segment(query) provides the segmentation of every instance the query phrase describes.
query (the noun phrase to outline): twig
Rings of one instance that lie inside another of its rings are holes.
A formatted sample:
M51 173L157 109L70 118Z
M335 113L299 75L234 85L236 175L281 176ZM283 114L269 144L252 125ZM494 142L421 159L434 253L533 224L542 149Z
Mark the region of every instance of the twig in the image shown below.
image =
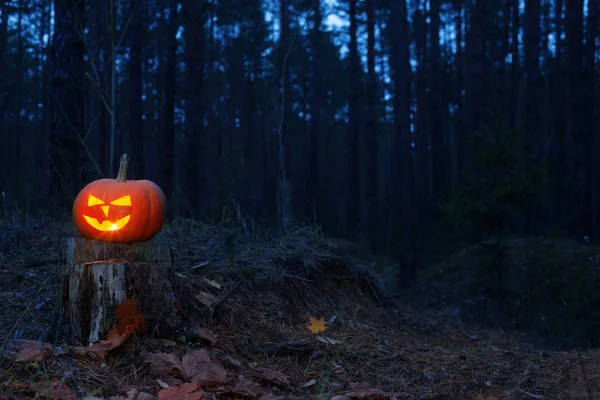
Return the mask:
M261 345L257 347L257 351L264 353L268 355L282 354L294 352L301 352L310 351L314 349L313 344L308 340L291 340L278 343L270 343Z
M305 19L302 25L295 31L288 49L283 59L281 74L281 112L278 124L277 134L278 156L279 165L277 165L279 174L281 174L278 184L280 184L278 196L282 197L278 199L280 210L279 222L282 226L280 227L285 231L287 228L287 222L283 222L286 218L287 208L286 204L288 200L285 198L288 194L286 178L286 158L282 134L285 115L285 103L286 95L285 91L286 83L286 72L288 59L299 35L303 30L307 23L312 12L316 5L317 1L315 0L308 11Z
M296 279L307 282L314 282L314 280L300 277L293 275L287 274L283 274L283 276L289 278Z
M586 388L588 395L588 400L593 400L594 398L592 391L592 389L588 378L587 373L583 365L581 355L579 350L577 350L577 354L578 360L581 370L584 382L586 386Z
M214 313L217 309L220 306L228 299L241 284L243 282L239 279L223 296L218 299L218 301L212 304L209 309L209 315L211 321L214 314Z

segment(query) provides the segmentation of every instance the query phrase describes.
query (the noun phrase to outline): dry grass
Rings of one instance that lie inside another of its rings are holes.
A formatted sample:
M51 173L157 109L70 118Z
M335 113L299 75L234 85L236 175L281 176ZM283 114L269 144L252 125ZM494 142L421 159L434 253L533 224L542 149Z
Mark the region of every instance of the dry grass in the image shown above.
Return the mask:
M328 398L349 392L350 383L358 382L396 394L398 398L425 399L600 399L600 351L560 352L536 350L507 334L466 327L454 321L430 317L394 305L387 296L384 285L364 266L368 261L360 259L351 248L323 238L313 230L302 230L286 237L273 237L254 233L243 224L236 230L203 225L190 221L179 221L163 231L158 239L171 241L174 251L176 268L183 293L187 295L189 316L218 338L214 346L200 340L192 334L174 338L150 337L131 338L124 346L111 352L106 360L73 358L67 355L54 356L45 362L24 364L4 358L1 371L0 399L33 398L52 377L59 377L82 398L88 394L107 399L134 387L154 394L160 385L144 361L145 352L167 351L182 354L191 348L205 347L215 354L232 376L250 376L256 367L267 367L282 372L291 383L285 387L271 386L270 391L285 398ZM54 340L52 325L59 315L60 294L58 273L60 262L60 228L49 223L35 227L4 232L0 246L0 336L6 355L15 338ZM223 285L218 293L219 305L210 309L193 298L201 292L214 290L206 278ZM306 329L310 315L332 321L321 335L338 343L326 343Z

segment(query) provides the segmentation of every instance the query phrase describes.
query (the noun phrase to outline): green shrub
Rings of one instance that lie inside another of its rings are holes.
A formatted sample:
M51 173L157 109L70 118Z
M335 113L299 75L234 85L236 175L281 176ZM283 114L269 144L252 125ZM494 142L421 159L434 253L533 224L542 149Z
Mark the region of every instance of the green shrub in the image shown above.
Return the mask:
M453 188L447 197L441 204L441 208L445 215L461 229L470 228L478 238L485 236L497 236L508 230L516 230L515 220L532 211L543 203L547 177L544 163L535 163L529 156L523 139L517 132L504 130L500 127L496 127L474 135L468 140L467 153L471 156L464 166L458 187Z
M456 310L464 321L518 330L529 334L539 343L553 347L600 346L600 254L600 247L578 243L572 240L557 238L509 237L504 240L504 277L502 297L495 297L490 291L491 272L485 272L495 256L489 249L497 244L495 239L485 240L457 251L443 262L421 272L418 293L412 293L413 298L427 301L422 306Z
M469 232L472 240L479 241L491 237L495 238L494 242L485 249L494 255L488 259L488 264L479 266L477 273L480 277L487 278L482 284L488 292L496 298L505 297L505 237L510 233L519 232L523 220L537 207L541 206L545 192L546 172L543 164L534 165L524 144L524 140L516 132L503 129L499 126L495 126L490 129L474 134L468 141L468 149L471 156L465 164L459 185L453 189L441 204L441 208L446 217L459 229Z

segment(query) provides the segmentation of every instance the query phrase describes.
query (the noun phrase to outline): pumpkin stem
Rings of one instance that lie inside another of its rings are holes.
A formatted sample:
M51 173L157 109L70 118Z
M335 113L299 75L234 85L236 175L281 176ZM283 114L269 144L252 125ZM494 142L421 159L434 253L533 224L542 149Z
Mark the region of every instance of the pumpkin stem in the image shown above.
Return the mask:
M120 164L116 181L120 182L124 182L127 180L126 175L127 175L128 161L128 157L126 153L122 155L120 160Z

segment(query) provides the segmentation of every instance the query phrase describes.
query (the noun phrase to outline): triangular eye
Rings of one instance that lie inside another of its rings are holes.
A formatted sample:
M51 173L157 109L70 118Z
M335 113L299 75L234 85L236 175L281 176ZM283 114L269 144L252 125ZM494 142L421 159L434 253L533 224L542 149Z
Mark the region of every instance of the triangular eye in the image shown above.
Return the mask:
M131 206L131 200L130 195L127 195L115 200L110 203L111 205L122 206Z
M104 204L106 203L102 200L95 197L91 195L89 195L88 202L88 206L92 206L97 205Z

